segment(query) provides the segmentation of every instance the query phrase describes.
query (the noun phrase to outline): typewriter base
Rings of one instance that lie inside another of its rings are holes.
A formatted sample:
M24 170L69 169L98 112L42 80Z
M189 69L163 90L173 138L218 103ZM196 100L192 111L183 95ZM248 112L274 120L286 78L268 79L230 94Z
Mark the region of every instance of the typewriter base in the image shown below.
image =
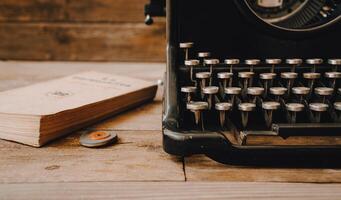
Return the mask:
M163 148L167 153L178 156L189 156L193 154L203 154L218 162L226 164L262 166L298 167L337 167L337 168L341 167L341 147L337 145L334 146L330 145L319 146L313 145L287 146L280 145L272 146L264 146L238 145L232 144L226 136L222 133L216 132L190 133L183 133L170 130L165 128L163 131Z

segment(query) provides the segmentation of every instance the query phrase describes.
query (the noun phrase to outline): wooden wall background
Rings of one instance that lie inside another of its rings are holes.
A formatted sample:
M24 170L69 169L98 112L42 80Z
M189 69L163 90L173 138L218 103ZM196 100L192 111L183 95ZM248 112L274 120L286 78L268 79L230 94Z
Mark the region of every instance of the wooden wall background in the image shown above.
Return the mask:
M151 26L144 25L144 5L149 0L0 0L0 60L52 60L75 61L165 61L165 20L161 19Z

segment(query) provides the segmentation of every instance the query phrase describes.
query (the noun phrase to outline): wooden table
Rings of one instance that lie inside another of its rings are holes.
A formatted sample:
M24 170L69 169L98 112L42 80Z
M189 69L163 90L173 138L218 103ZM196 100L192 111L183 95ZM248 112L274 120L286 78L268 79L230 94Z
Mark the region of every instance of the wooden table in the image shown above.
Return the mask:
M111 130L116 131L120 138L118 144L105 148L91 149L80 146L78 141L81 131L55 141L41 148L34 148L11 142L0 140L0 199L86 199L105 198L128 199L132 198L149 199L153 198L172 199L225 199L229 197L236 199L341 199L341 169L297 169L275 168L258 168L222 165L200 155L184 158L173 157L163 152L161 137L161 89L154 102L126 112L86 129ZM165 68L165 64L117 63L80 63L4 62L0 62L0 90L4 90L22 86L82 71L92 70L127 75L155 81L161 78Z

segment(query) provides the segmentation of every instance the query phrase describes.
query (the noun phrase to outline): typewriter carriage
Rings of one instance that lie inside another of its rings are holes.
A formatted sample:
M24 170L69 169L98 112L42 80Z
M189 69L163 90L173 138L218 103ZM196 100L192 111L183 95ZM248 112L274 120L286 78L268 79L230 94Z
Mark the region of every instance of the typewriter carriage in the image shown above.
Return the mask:
M202 0L167 0L167 71L165 85L163 120L163 143L165 151L173 155L184 156L195 154L205 154L220 162L237 163L250 163L257 164L263 159L272 162L277 162L279 157L283 160L287 160L293 163L305 156L304 163L308 163L309 158L315 162L325 163L326 155L338 157L341 151L340 145L244 145L234 136L236 131L233 123L229 125L230 131L226 132L220 130L218 123L204 131L193 130L193 127L184 126L180 123L186 115L183 115L183 105L179 86L188 84L184 77L186 68L183 64L183 52L179 47L179 43L187 41L193 41L195 45L191 52L198 52L204 50L212 51L214 57L222 60L226 58L237 58L241 59L256 58L263 60L270 57L288 58L293 57L310 58L318 56L325 59L341 56L337 50L341 43L337 36L341 34L340 19L333 22L329 27L307 31L296 31L280 30L260 20L256 19L256 24L245 18L250 15L241 14L239 6L243 5L232 1L221 1L215 0L209 4ZM233 68L238 71L245 70L245 64ZM221 65L215 70L226 71L226 65ZM270 66L257 68L257 70L268 70ZM281 70L288 69L284 65ZM266 31L261 28L267 26ZM305 71L307 67L299 69ZM214 118L210 122L218 119Z

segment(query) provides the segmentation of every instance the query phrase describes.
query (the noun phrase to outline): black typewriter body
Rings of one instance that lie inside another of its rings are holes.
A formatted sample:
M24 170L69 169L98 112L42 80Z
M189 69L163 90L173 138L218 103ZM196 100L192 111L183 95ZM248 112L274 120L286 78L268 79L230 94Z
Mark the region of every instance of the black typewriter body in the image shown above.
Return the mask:
M163 108L163 147L166 152L179 156L188 156L194 154L205 154L218 162L238 164L266 165L270 164L291 165L313 165L337 163L341 155L341 113L337 103L341 101L341 80L337 72L341 72L341 48L340 1L311 1L315 4L305 11L299 10L296 14L302 16L287 15L297 9L303 9L309 1L283 1L281 6L276 8L275 1L266 1L238 0L167 0L166 8L167 18L167 64ZM336 72L327 77L328 72ZM200 52L202 57L197 57Z

